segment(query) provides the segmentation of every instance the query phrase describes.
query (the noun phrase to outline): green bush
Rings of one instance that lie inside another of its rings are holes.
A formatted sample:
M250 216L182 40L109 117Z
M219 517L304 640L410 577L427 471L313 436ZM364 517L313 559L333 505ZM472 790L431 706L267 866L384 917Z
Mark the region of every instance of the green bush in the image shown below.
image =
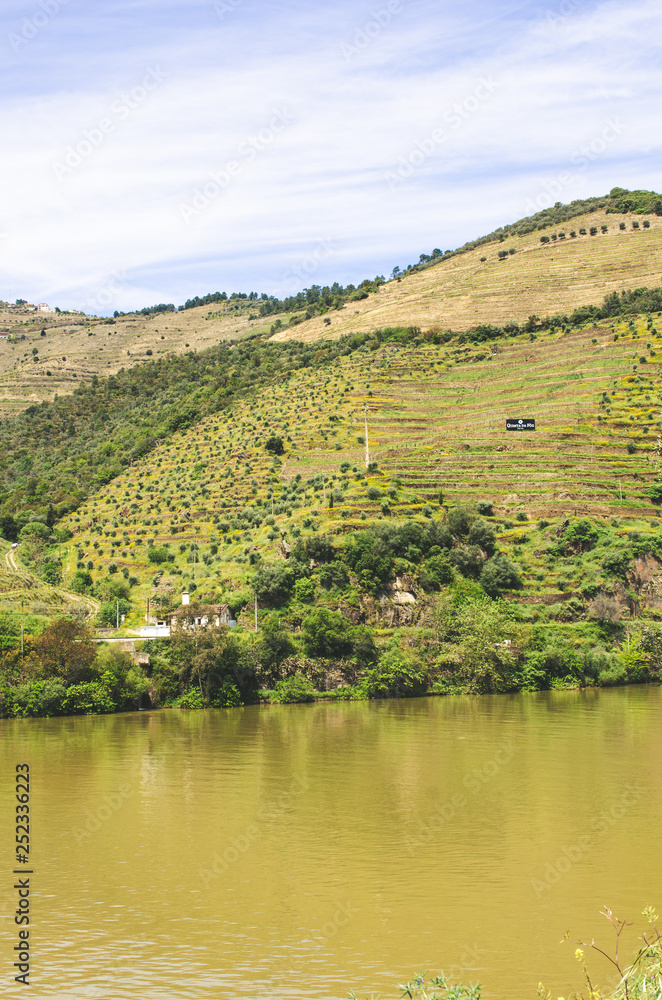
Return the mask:
M271 435L265 443L265 449L272 454L280 456L280 455L284 454L284 446L282 438L276 435Z
M315 598L315 585L312 579L306 578L300 578L295 583L294 590L295 598L301 603L313 603Z
M238 707L244 704L242 695L238 687L229 681L225 681L217 691L211 701L212 707Z
M426 590L438 590L443 586L451 584L454 578L453 569L446 553L441 553L429 557L419 575L422 584Z
M147 552L148 561L153 564L159 565L167 562L169 553L167 548L163 546L161 547L149 546Z
M586 519L582 519L571 524L565 531L563 537L566 545L574 552L581 553L591 550L597 542L599 537L598 532L594 525Z
M253 577L253 588L259 600L273 606L277 607L287 602L291 594L294 582L294 575L290 567L283 562L259 566Z
M496 534L493 527L481 518L477 518L471 525L469 530L467 539L470 546L476 545L490 556L494 551L496 543Z
M481 550L477 545L460 545L450 551L448 558L453 567L457 569L463 576L474 579L479 577L483 568L484 562Z
M202 695L199 689L192 687L182 695L178 703L179 707L190 710L199 710L204 707Z
M419 655L408 649L403 649L399 643L399 638L395 637L377 663L365 676L361 682L361 687L369 698L410 697L421 695L426 692L429 679L429 670Z
M120 623L122 615L128 616L131 611L131 602L125 599L116 601L102 602L98 615L99 624L111 628L116 626L118 617L118 609Z
M522 583L516 566L506 557L502 555L496 555L483 565L480 575L480 584L488 595L493 598L499 596L503 590L517 590L522 588Z
M305 651L308 656L326 658L339 658L350 655L353 647L352 642L351 626L341 613L333 611L323 607L317 607L304 620L302 624L302 635Z
M52 534L51 530L46 524L37 521L28 523L20 530L19 537L20 541L37 538L44 540L49 540Z
M299 673L291 677L278 681L275 688L270 697L271 701L279 704L296 703L307 703L315 701L315 691L310 681Z
M625 667L622 663L615 663L607 668L600 671L596 680L600 686L615 686L627 683L627 673Z
M99 681L90 681L70 686L67 690L64 706L67 714L102 714L115 711L117 707L104 684Z

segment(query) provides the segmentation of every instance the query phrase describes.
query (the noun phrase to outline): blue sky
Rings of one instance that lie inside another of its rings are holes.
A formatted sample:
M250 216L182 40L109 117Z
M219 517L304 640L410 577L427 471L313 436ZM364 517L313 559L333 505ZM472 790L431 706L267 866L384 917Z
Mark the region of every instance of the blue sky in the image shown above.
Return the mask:
M658 0L548 0L449 3L427 0L382 0L317 4L255 0L4 0L0 17L1 66L0 117L3 177L0 217L0 299L22 298L103 314L220 290L285 294L312 283L357 281L417 261L420 252L451 248L551 203L607 192L613 185L662 189L660 110L662 12Z

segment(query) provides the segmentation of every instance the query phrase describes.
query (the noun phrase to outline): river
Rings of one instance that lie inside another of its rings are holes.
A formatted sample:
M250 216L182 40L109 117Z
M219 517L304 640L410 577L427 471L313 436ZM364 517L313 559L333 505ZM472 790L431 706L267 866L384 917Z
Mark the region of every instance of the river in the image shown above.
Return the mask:
M169 710L116 716L0 721L2 772L1 826L3 946L0 971L5 996L24 996L24 986L13 984L11 949L15 943L13 863L13 775L17 763L29 762L32 782L31 973L34 995L41 997L206 1000L264 997L335 1000L354 988L359 996L400 997L396 986L421 967L484 983L484 997L532 1000L541 979L556 998L584 985L572 945L559 943L564 930L611 945L610 929L599 911L605 904L639 925L644 905L662 906L662 862L657 839L662 823L662 691L655 686L606 690L247 708L196 712ZM605 961L595 956L590 965L599 983L612 983Z

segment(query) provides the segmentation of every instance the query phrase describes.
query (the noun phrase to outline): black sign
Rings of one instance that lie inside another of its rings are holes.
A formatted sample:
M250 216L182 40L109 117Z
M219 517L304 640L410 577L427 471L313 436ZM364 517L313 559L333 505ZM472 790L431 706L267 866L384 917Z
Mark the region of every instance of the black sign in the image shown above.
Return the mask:
M506 431L536 431L535 419L506 419Z

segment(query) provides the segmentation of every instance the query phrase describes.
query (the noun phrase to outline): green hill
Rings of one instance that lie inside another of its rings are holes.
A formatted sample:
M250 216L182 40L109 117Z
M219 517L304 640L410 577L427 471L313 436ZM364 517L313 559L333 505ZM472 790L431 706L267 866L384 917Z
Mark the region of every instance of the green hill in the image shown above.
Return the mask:
M555 300L523 322L477 323L454 331L412 322L329 340L273 340L267 332L195 352L157 358L108 378L94 378L69 395L4 420L2 530L8 542L19 537L18 562L0 581L0 602L14 616L37 578L45 584L36 611L44 617L61 614L72 594L101 603L101 617L110 626L122 608L127 635L143 624L148 605L162 615L179 607L184 589L204 606L227 603L240 622L237 631L205 654L208 700L247 697L255 688L290 683L282 697L310 697L310 686L374 695L467 689L479 691L651 679L662 665L662 532L658 518L662 489L662 399L658 371L662 352L662 289L616 294L608 282L602 297L576 301L568 312ZM185 633L165 651L152 648L164 681L153 681L152 696L162 702L196 686ZM402 279L402 287L453 266L449 260ZM536 419L535 432L505 430L507 418ZM627 230L624 241L655 239L660 231ZM583 244L568 235L558 254ZM584 247L598 247L603 237L587 235ZM251 638L257 598L259 633Z

